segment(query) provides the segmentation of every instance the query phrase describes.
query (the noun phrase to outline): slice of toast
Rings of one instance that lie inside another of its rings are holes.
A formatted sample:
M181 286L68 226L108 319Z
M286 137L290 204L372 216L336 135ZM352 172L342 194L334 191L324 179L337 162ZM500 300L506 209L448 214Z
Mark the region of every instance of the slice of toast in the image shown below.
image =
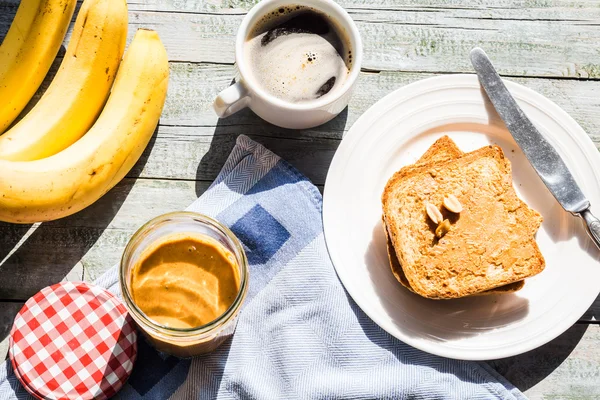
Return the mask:
M464 154L456 145L454 141L446 135L436 140L413 166L432 165L437 162L440 162L460 157ZM388 256L392 272L398 281L409 290L413 291L408 282L396 255L395 250L391 241L385 225L385 218L383 218L383 224L386 237ZM474 294L476 296L480 295L501 294L512 293L521 289L524 285L524 280L516 282Z
M540 272L544 267L544 260L533 237L541 223L542 217L520 200L514 191L509 160L505 159L501 149L496 146L489 146L461 156L445 160L440 156L436 156L437 161L431 165L423 163L403 168L390 179L382 196L385 223L400 269L396 268L395 274L402 283L401 270L407 283L413 291L425 297L438 299L463 297L516 282ZM429 202L440 208L445 218L449 218L452 224L450 231L438 241L434 234L435 226L429 219L425 210L425 202ZM450 213L441 207L443 198L449 194L454 194L463 206L463 211L458 215Z

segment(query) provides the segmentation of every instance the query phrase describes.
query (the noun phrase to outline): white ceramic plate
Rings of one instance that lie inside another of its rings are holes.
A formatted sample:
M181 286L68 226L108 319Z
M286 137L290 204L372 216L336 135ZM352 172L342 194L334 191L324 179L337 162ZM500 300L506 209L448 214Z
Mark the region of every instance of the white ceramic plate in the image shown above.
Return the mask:
M324 191L323 221L327 246L338 275L348 292L365 313L391 335L421 350L455 359L482 360L512 356L535 348L553 339L569 328L591 305L600 291L600 254L586 234L581 220L564 211L547 190L499 118L483 92L475 75L452 75L427 79L398 89L374 105L356 122L343 140L331 164ZM447 133L463 151L470 151L490 143L499 145L513 164L513 185L520 197L543 215L544 221L537 235L537 241L546 261L546 268L542 273L526 280L525 287L514 294L477 297L443 301L428 300L411 293L399 284L390 271L381 219L381 194L389 177L402 166L415 162L435 140ZM594 145L579 125L559 107L541 95L515 83L507 82L507 86L527 115L562 156L598 215L600 208L600 157Z

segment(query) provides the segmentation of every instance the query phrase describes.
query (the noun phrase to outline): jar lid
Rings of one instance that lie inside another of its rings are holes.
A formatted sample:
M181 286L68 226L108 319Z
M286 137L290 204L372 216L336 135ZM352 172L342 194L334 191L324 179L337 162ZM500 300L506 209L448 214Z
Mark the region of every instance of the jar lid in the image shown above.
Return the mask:
M9 338L9 355L15 374L29 393L40 399L105 399L114 395L123 385L131 373L137 354L137 334L134 323L123 304L113 295L100 287L81 282L63 282L45 288L28 300L16 316Z

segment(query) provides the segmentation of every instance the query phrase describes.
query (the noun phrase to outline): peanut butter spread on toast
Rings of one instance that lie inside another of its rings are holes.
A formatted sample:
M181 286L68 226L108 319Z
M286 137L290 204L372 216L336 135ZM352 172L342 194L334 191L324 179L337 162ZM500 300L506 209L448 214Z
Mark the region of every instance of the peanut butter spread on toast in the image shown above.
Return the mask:
M398 171L389 181L382 197L385 225L391 249L390 258L392 269L399 281L415 292L425 297L439 299L461 297L481 293L511 292L522 287L522 280L543 270L545 264L534 237L542 221L541 215L527 206L517 195L512 185L511 165L498 146L488 146L463 155L448 137L438 140L422 158L434 158L435 162L419 162ZM425 203L434 204L451 224L450 229L439 239L435 234L436 226L427 215ZM445 198L450 195L455 196L462 206L460 214L453 213L442 206ZM457 149L435 157L440 147L448 147L449 143ZM394 265L392 251L400 267Z

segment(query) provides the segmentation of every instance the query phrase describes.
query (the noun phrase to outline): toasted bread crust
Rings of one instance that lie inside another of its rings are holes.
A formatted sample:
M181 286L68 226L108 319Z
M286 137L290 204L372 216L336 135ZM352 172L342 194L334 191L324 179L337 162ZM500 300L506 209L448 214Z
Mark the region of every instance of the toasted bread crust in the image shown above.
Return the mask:
M415 165L404 167L390 178L382 197L385 224L393 250L389 253L392 270L399 281L420 295L431 298L455 298L483 292L495 288L503 292L518 290L523 284L520 280L540 272L544 266L544 260L533 237L541 222L541 216L518 198L513 189L510 164L498 146L488 146L462 156L450 138L444 137L434 144ZM453 229L437 243L422 206L425 200L439 205L447 192L453 192L467 207L453 223ZM434 163L424 162L431 158L436 159ZM498 231L508 236L497 235L493 231ZM394 265L393 253L399 262ZM486 214L492 219L486 222Z
M421 166L425 164L429 164L446 161L450 159L458 158L464 154L458 147L452 139L445 135L435 141L421 157L417 161L413 166Z

